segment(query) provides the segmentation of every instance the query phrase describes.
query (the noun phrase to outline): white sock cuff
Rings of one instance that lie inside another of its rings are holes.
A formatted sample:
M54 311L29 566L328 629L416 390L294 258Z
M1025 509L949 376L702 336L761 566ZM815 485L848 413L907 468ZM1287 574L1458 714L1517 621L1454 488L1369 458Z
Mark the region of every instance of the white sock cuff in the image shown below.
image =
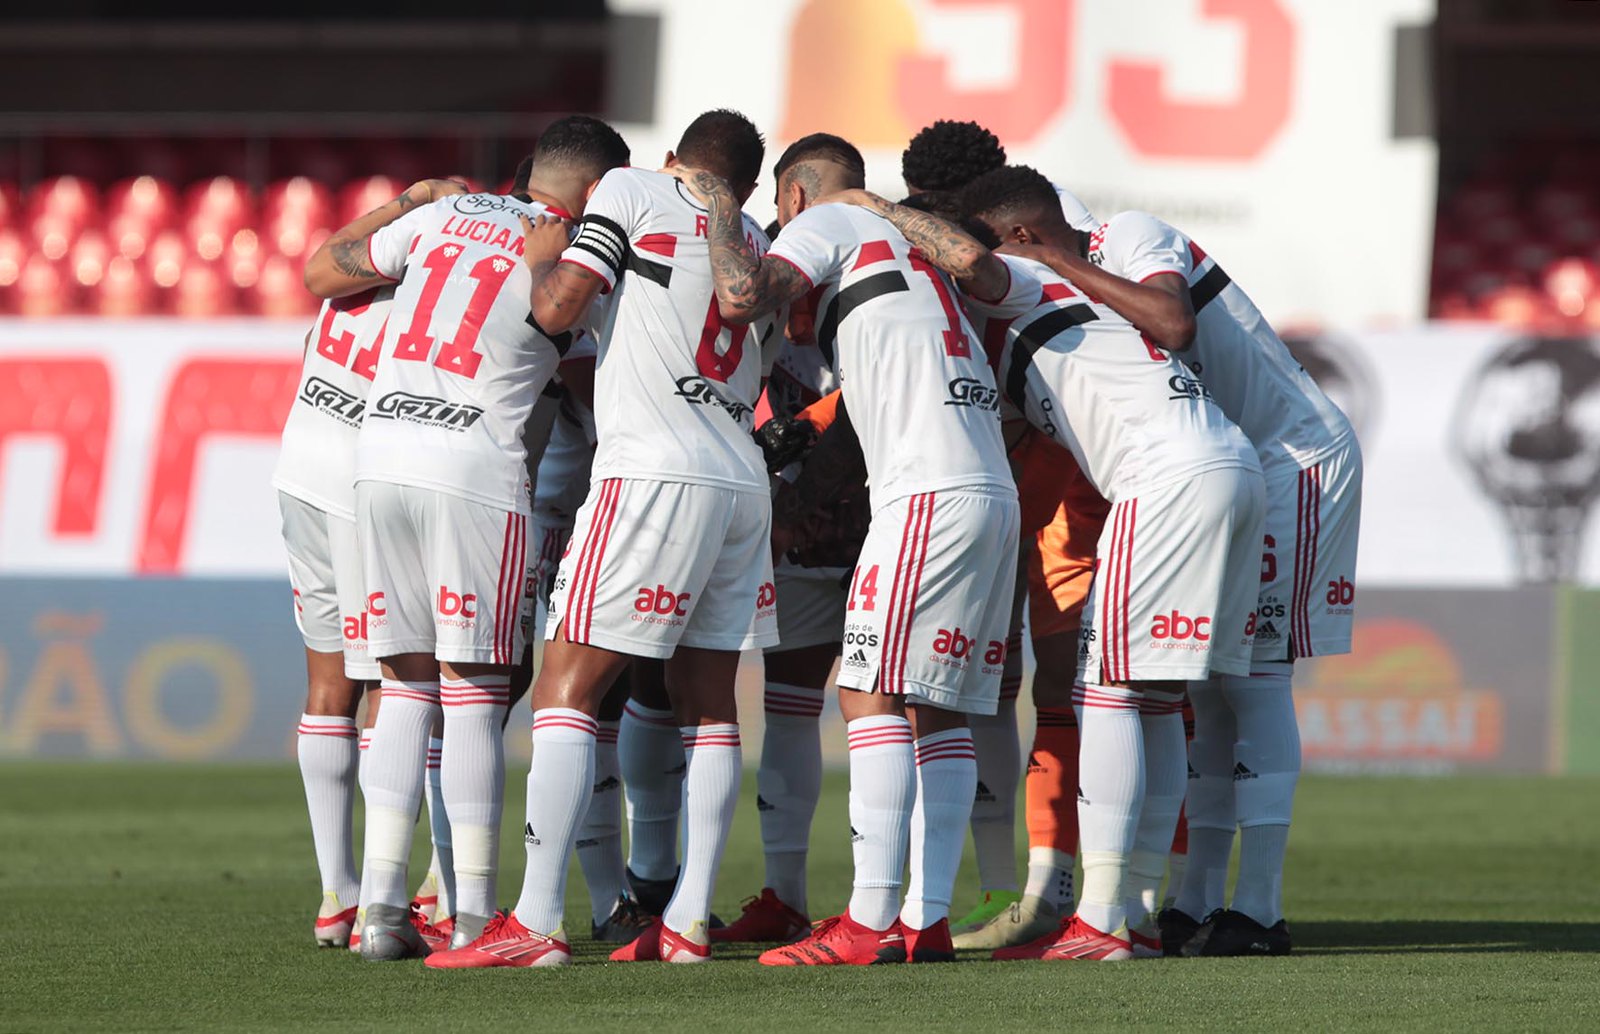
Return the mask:
M929 734L916 740L914 746L916 763L919 767L938 762L956 762L971 761L975 766L977 758L971 733L968 728L959 728Z
M618 739L620 720L597 721L596 740L598 744L616 745Z
M426 757L426 768L431 772L436 772L441 768L442 760L443 738L430 736L428 743Z
M737 750L740 746L739 725L730 723L680 727L683 746L686 752L706 748L727 748Z
M673 712L669 709L657 709L646 706L634 700L629 700L625 706L625 716L649 725L678 728L678 724Z
M532 737L535 744L542 741L575 743L592 742L597 738L598 724L595 719L580 711L564 708L544 708L535 711L532 727Z
M413 682L387 679L383 679L379 685L385 704L391 699L407 699L426 704L438 705L440 700L440 683L435 681L421 681Z
M365 751L369 749L372 738L373 729L369 728L360 729L359 736L359 749Z
M446 708L473 705L507 706L509 700L510 688L509 676L503 673L478 675L464 678L441 678L440 687L441 702Z
M326 716L302 714L297 733L301 736L319 735L353 739L359 736L354 719L341 716Z
M765 684L764 697L764 710L767 715L800 718L818 718L824 706L825 689L799 686L769 681Z
M848 749L853 752L889 747L898 748L902 746L909 747L914 743L914 739L909 722L905 717L897 715L876 715L856 719L846 724Z

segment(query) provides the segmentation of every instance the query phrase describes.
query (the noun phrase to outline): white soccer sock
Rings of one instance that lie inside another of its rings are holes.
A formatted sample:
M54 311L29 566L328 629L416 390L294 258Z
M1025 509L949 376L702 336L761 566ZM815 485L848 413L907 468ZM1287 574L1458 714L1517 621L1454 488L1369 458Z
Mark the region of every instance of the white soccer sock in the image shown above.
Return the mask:
M1301 765L1300 741L1292 697L1290 664L1264 666L1273 670L1248 677L1224 676L1221 689L1235 716L1238 736L1235 745L1234 795L1240 842L1240 864L1231 907L1268 927L1282 918L1281 886L1293 797Z
M538 933L553 934L561 927L568 866L578 827L591 800L595 768L597 721L580 711L562 708L543 708L535 711L532 731L533 755L529 773L524 837L527 856L523 887L513 912L523 925Z
M1145 926L1160 909L1160 893L1179 812L1182 808L1187 781L1187 755L1182 716L1182 698L1146 692L1141 702L1140 717L1144 747L1145 795L1129 861L1129 872L1126 893L1129 926Z
M315 851L324 892L334 894L340 905L347 908L357 904L359 885L353 850L352 818L355 789L359 735L353 719L341 716L322 716L303 714L298 728L297 753L305 791Z
M437 897L434 914L441 917L455 914L456 868L454 858L454 842L451 822L442 787L443 738L439 736L430 736L426 761L427 780L424 786L432 853L429 871L434 874Z
M1046 846L1030 847L1028 854L1027 881L1024 888L1024 896L1035 896L1048 901L1062 911L1070 909L1075 904L1074 889L1076 856Z
M821 792L822 758L820 739L820 717L824 701L824 689L767 682L764 699L765 725L761 757L757 775L757 803L765 860L765 882L784 903L804 914L807 909L806 869L811 825Z
M917 793L911 818L909 844L910 876L901 918L906 927L919 931L947 918L978 777L978 763L970 730L962 728L933 733L916 740L914 747L917 782Z
M578 833L576 852L590 898L592 922L597 925L609 918L625 888L625 880L621 833L622 813L622 792L618 764L618 721L599 721L596 739L596 768L590 801Z
M502 725L509 702L510 684L507 673L441 680L444 731L441 773L442 794L449 815L454 869L453 911L479 917L492 916L496 910L496 880L505 773Z
M618 755L627 809L629 840L627 868L637 877L648 880L671 880L677 876L678 819L681 810L686 763L678 724L671 711L650 708L629 700L619 727Z
M1080 729L1079 805L1080 856L1085 874L1076 913L1091 926L1107 934L1116 931L1126 920L1126 885L1130 856L1145 789L1144 753L1137 694L1127 688L1090 685L1074 688L1073 702Z
M1189 683L1189 695L1195 714L1195 735L1189 746L1189 772L1186 811L1189 833L1188 861L1173 906L1193 918L1202 920L1214 910L1223 907L1235 824L1234 809L1233 754L1236 735L1233 715L1221 693L1220 676Z
M1016 837L1015 826L1017 794L1023 767L1016 718L1015 699L1001 701L996 716L969 715L969 726L976 753L976 787L970 822L981 890L1017 891Z
M847 724L850 773L849 811L854 861L853 887L847 911L856 922L875 930L887 930L896 918L908 849L910 817L918 794L912 732L906 717L895 715L879 715L855 719Z
M386 679L382 683L383 700L369 749L366 806L365 866L370 882L370 902L405 908L409 901L407 871L412 835L423 799L429 734L440 715L438 682L394 682Z
M686 760L684 807L686 821L685 846L682 873L662 918L666 926L679 934L695 931L695 924L705 924L709 918L715 881L734 820L742 771L742 757L738 724L726 723L683 727L681 731Z
M360 732L358 746L357 784L361 792L364 810L368 791L368 780L370 749L372 734L372 728L363 728ZM359 904L363 911L370 900L370 892L368 869L363 860L360 876Z

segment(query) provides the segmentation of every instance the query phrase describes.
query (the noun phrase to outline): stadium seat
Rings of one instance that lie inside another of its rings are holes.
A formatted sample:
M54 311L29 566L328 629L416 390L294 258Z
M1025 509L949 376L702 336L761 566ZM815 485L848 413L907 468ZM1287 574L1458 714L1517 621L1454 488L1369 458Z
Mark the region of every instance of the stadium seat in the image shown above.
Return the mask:
M90 182L75 176L58 176L41 182L28 194L27 217L31 221L43 216L49 216L69 223L76 230L99 218L98 192Z
M20 195L14 183L8 182L0 182L0 230L12 229L20 225L22 221L22 209Z
M164 230L152 240L145 256L144 267L153 287L160 291L168 291L177 284L189 254L189 248L183 236L173 230Z
M108 262L104 276L89 294L88 309L98 315L110 317L132 317L158 314L159 307L156 302L151 282L145 271L133 260L117 254Z
M80 288L91 288L99 284L105 274L108 264L115 253L105 233L93 226L84 230L75 241L69 253L67 264L72 279Z
M28 257L23 266L15 286L16 314L31 318L53 317L68 314L75 309L77 291L63 269L63 264L50 259L42 253L36 251Z
M394 198L413 181L403 182L387 176L377 175L354 181L348 184L339 192L334 225L342 226Z
M196 255L191 255L184 264L172 296L170 308L173 315L186 318L211 318L236 314L239 306L234 286L225 275L220 263L207 261Z
M20 233L11 229L0 228L0 307L12 295L10 290L17 283L31 250L29 243Z
M1575 319L1584 316L1600 282L1600 272L1592 261L1582 258L1566 258L1551 263L1544 271L1543 280L1544 291L1549 301L1562 316Z
M311 240L321 231L329 230L332 222L332 199L327 189L305 177L297 177L270 186L263 197L260 231L270 250L292 257L302 257L309 253Z
M303 281L303 265L281 255L272 255L263 264L254 293L254 308L259 315L278 318L301 317L315 314L321 302L306 292Z

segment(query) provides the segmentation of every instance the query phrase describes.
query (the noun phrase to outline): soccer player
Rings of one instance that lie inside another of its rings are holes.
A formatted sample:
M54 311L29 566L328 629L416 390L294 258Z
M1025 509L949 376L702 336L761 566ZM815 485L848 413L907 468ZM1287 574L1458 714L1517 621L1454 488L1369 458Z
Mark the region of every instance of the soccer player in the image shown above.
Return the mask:
M1009 398L1043 434L1066 446L1112 509L1098 549L1099 571L1085 606L1078 687L1073 696L1080 728L1079 823L1085 879L1076 913L1057 932L1021 947L996 951L996 958L1126 960L1135 938L1145 952L1160 952L1152 916L1131 915L1138 927L1129 932L1130 904L1142 901L1144 884L1159 885L1183 796L1185 777L1181 704L1184 681L1214 672L1248 672L1254 600L1244 598L1256 575L1264 490L1254 450L1175 359L1143 344L1130 324L1036 262L1006 256L1000 291L965 290L969 311L982 318L984 341L997 347L999 378ZM1069 232L1054 186L1032 170L1007 168L982 176L963 191L964 207L989 228L1022 224L1062 236ZM963 234L922 224L928 218L862 192L849 198L929 240L929 260L955 274L994 257Z
M368 655L367 614L356 535L353 478L357 429L376 367L378 346L394 294L390 287L376 287L356 295L325 301L307 338L300 384L284 428L273 485L278 492L297 623L305 643L309 691L298 729L297 748L324 897L313 930L318 945L347 946L355 929L360 888L353 849L352 818L358 754L357 710L363 693L381 678L376 661ZM464 189L436 181L414 184L407 191L419 199ZM384 219L397 218L405 209L385 205Z
M734 686L740 650L773 643L768 542L771 509L766 471L749 431L762 375L761 332L726 326L717 313L707 255L708 214L671 175L627 168L610 172L592 192L581 228L555 269L534 288L534 318L550 331L575 324L603 291L612 294L600 340L595 385L596 450L591 487L554 585L544 662L533 690L534 726L525 841L529 858L518 903L470 945L428 959L435 968L563 965L571 959L561 920L567 865L593 781L597 707L631 656L666 659L665 673L684 743L687 833L682 874L662 919L611 956L618 961L700 962L709 959L710 897L736 804L741 765ZM765 147L760 135L743 115L719 109L691 122L668 160L710 165L737 182L744 197L754 189ZM746 218L739 231L763 251L767 238Z
M779 495L774 550L784 552L801 518L867 470L873 514L847 598L846 654L838 681L850 745L855 884L846 913L820 923L804 942L766 952L760 961L773 966L952 960L947 913L976 784L976 763L965 715L996 710L1017 545L1017 504L1000 433L994 383L948 282L893 225L853 206L818 204L829 193L862 185L865 167L857 149L838 137L818 133L792 144L777 164L780 239L765 259L738 235L733 194L713 174L682 173L710 208L713 263L722 318L751 321L819 288L818 344L834 348L844 394L840 413L813 453L793 491ZM911 880L902 910L898 893L909 850Z
M1195 775L1189 797L1190 861L1175 903L1161 915L1163 940L1168 951L1199 955L1283 954L1291 947L1281 903L1282 869L1300 760L1299 739L1291 691L1293 662L1300 657L1349 652L1362 473L1360 447L1347 419L1294 359L1249 297L1199 245L1175 228L1145 213L1124 211L1087 234L1078 233L1050 247L1024 247L1125 316L1159 347L1176 354L1256 447L1268 488L1264 549L1251 673L1214 676L1190 687L1197 731L1191 753ZM1222 908L1235 822L1239 826L1240 862L1232 909ZM1012 226L1006 236L1023 246L1028 232Z
M544 332L529 319L530 271L522 259L529 245L552 260L568 239L564 220L578 214L604 171L627 163L627 144L603 121L576 115L553 123L540 138L528 186L532 201L486 194L465 195L418 206L379 230L356 224L335 234L307 263L306 284L317 295L337 298L387 280L399 282L377 377L358 441L355 490L370 613L370 647L384 665L384 699L370 753L366 856L372 894L362 933L362 956L380 961L427 953L407 916L405 884L411 828L420 798L427 734L443 703L442 790L452 830L457 893L455 937L471 940L492 916L503 775L502 725L512 668L522 654L528 490L523 428L572 335ZM536 232L524 236L519 219L537 217Z

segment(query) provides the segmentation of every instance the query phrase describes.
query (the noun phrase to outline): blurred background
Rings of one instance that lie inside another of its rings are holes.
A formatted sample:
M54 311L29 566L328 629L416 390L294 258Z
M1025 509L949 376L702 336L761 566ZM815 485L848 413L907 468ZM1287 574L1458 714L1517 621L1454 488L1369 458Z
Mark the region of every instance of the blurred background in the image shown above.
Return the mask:
M1358 425L1368 463L1354 655L1309 663L1298 697L1308 766L1329 770L1600 772L1600 641L1600 536L1586 533L1600 475L1600 3L1497 0L646 0L383 2L233 4L226 18L184 0L64 0L0 15L0 680L0 755L212 759L290 757L304 678L269 479L314 302L299 283L304 258L335 228L424 176L450 175L499 191L547 122L569 111L597 113L619 125L640 165L656 164L687 121L707 107L737 106L766 130L772 159L787 142L816 129L851 137L868 156L870 187L900 197L899 152L916 129L938 118L975 119L1101 215L1144 208L1188 231L1243 285ZM767 181L750 206L763 221L773 210ZM526 723L513 721L510 744L526 754ZM760 706L744 707L752 743Z

